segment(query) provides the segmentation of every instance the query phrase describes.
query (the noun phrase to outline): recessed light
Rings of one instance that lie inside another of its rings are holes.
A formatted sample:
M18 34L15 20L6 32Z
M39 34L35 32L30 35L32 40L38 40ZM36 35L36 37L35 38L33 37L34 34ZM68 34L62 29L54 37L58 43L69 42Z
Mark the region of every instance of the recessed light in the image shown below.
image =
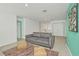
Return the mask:
M28 7L28 4L25 4L25 7Z

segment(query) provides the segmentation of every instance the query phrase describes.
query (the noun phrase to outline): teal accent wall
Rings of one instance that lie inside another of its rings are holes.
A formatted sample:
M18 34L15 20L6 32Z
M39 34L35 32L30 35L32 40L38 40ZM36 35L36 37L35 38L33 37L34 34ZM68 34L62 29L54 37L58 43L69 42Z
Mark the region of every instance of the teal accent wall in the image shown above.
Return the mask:
M68 4L67 8L68 6L67 15L66 19L67 17L66 22L66 30L67 40L67 44L73 56L79 56L79 11L78 14L78 32L73 32L69 31L68 24L69 26L68 13L69 11L74 4L73 3L69 4ZM79 3L78 5L78 12L79 10Z

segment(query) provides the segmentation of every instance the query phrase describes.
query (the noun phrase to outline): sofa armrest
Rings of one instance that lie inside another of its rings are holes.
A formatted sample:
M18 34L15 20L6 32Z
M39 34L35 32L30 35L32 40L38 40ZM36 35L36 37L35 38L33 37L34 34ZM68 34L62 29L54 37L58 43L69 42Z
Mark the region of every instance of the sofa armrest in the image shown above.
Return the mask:
M53 48L55 41L55 36L50 36L49 39L49 44L50 48Z

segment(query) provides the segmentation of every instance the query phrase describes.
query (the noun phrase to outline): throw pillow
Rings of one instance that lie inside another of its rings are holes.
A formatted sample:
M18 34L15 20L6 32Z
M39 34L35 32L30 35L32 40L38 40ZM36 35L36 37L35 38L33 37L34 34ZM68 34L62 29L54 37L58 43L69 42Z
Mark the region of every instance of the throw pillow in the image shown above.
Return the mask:
M27 47L27 42L25 40L21 40L17 42L17 50L26 49Z
M41 47L34 47L34 56L46 56L47 54L45 48Z

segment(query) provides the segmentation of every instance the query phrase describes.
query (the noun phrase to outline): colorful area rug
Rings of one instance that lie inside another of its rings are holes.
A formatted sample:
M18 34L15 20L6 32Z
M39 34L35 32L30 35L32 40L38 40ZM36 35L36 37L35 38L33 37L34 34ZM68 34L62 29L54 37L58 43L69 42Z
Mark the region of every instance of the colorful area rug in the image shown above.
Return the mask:
M3 52L5 56L58 56L59 53L56 51L54 51L50 49L43 47L35 45L29 43L27 48L18 50L16 47L9 49Z

